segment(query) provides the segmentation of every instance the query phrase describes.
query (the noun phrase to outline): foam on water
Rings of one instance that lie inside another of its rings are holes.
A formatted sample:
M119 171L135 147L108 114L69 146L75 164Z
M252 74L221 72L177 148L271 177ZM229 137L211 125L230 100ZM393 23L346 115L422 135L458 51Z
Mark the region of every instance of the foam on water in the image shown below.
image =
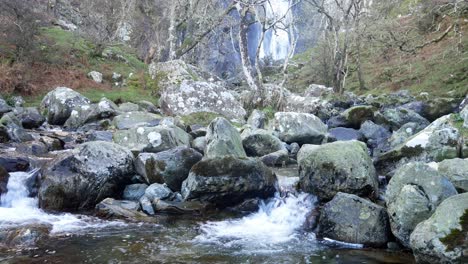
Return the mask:
M201 227L202 234L196 237L195 241L201 243L213 243L227 247L241 247L253 249L268 248L273 245L285 243L298 238L298 231L303 226L307 216L314 208L316 201L316 197L302 193L297 195L290 194L285 198L276 198L267 203L262 203L258 212L249 215L239 219L205 223Z
M94 217L81 215L76 215L68 213L58 214L49 214L38 208L38 198L29 197L29 192L26 185L26 181L38 171L36 170L29 173L21 172L10 173L9 181L7 186L8 192L0 197L0 227L14 227L19 225L36 224L50 224L52 228L51 234L58 234L74 232L92 229L99 229L104 227L123 226L126 224L119 221L105 221Z

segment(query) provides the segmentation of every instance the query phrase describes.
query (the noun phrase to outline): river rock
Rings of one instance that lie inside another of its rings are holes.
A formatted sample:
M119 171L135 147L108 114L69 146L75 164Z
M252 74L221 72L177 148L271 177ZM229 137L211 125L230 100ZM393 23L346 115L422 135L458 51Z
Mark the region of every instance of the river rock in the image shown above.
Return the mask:
M282 141L289 143L295 142L301 144L321 144L326 136L327 132L327 126L316 116L311 114L287 112L277 112L275 116L273 127L274 130Z
M0 117L4 114L12 111L13 109L12 107L7 104L7 103L4 99L0 98Z
M449 197L458 194L453 184L434 169L423 163L417 162L415 163L410 163L399 168L389 182L385 195L386 202L390 219L392 232L395 236L404 246L409 247L410 235L418 223L430 217L436 208L441 202Z
M350 128L336 127L338 128L333 128L329 130L329 137L334 139L337 141L342 141L359 140L363 140L363 135L357 130Z
M386 109L381 113L377 114L375 118L376 123L390 126L393 130L397 130L407 123L411 122L416 123L424 127L429 125L429 121L415 112L411 110L401 107L396 108L392 108Z
M9 176L9 174L5 168L2 168L4 167L0 165L0 195L7 192L7 188Z
M321 212L319 223L318 232L320 236L349 243L362 244L369 246L375 246L380 247L386 245L390 238L390 227L387 212L384 208L358 196L339 192L335 196L330 202L326 203Z
M140 127L150 127L159 125L162 117L158 115L145 112L129 112L127 113L121 114L115 117L113 121L113 125L120 130L130 129Z
M182 81L182 83L169 86L169 87L163 90L160 101L161 108L166 115L179 115L184 116L196 113L203 112L216 113L235 121L243 122L246 112L240 103L232 93L221 86L214 83L199 81Z
M449 179L457 189L461 192L468 192L468 159L461 159L458 158L454 159L450 159L442 161L438 165L438 171L443 175Z
M197 151L203 154L205 153L206 145L207 145L207 141L205 136L201 137L198 137L193 140L191 146L192 144L192 148L193 148Z
M453 118L451 114L440 118L424 129L415 135L406 140L404 143L394 148L379 156L375 164L377 169L383 174L391 175L394 169L411 161L419 161L430 162L434 161L438 162L447 159L451 159L459 157L460 147L458 143L462 141L463 135L453 124ZM461 151L465 152L464 147ZM462 155L467 155L466 153L462 153Z
M180 84L184 81L192 81L199 80L206 81L215 82L219 80L219 78L192 65L186 63L182 60L172 60L165 62L154 62L149 65L149 73L152 79L158 81L158 86L164 89L171 85L176 85Z
M341 142L336 142L318 146L303 147L298 154L298 160L300 176L300 186L301 190L316 195L323 200L330 200L339 192L343 192L353 194L360 196L367 196L371 195L376 196L378 193L378 182L376 172L368 152L367 148L364 143L356 141L345 141Z
M116 200L112 198L107 198L103 200L103 201L96 205L96 213L99 217L108 218L123 218L128 220L139 221L137 222L144 221L152 221L152 219L142 212L138 211L140 207L139 202L122 200Z
M360 105L362 106L355 106L348 109L341 114L346 124L345 127L349 127L358 129L360 128L362 123L369 120L373 120L376 109L372 106Z
M41 185L39 191L39 204L41 208L49 210L72 210L88 209L93 207L104 198L113 197L120 195L125 185L130 182L134 174L133 161L133 156L130 151L116 144L107 142L96 141L83 144L71 151L63 153L47 165L44 169L41 180Z
M28 107L26 108L17 108L15 109L15 113L18 118L20 121L22 126L27 129L31 129L38 128L46 121L45 117L41 115L38 109L34 107Z
M148 183L166 183L171 190L176 191L180 191L182 182L186 179L192 166L202 159L202 155L194 149L182 146L173 149L161 152L155 154L151 153L141 153L135 161L135 167L138 173L143 176Z
M419 124L417 123L411 122L404 125L399 129L396 132L395 130L389 140L390 146L391 147L396 147L402 144L411 137L425 128Z
M135 201L139 201L141 197L145 194L145 190L149 187L148 186L147 184L132 184L126 186L123 193L123 199L126 200Z
M249 156L255 157L259 157L267 155L271 153L285 149L281 140L274 136L269 131L261 129L257 129L253 130L247 130L241 135L242 139L242 143L246 153Z
M252 111L252 112L248 119L247 124L250 125L251 128L256 129L264 129L266 125L268 120L265 113L262 111L256 109Z
M468 128L468 103L462 110L460 113L460 115L464 121L463 127Z
M213 204L219 207L224 207L237 204L247 199L256 197L263 198L271 197L276 191L277 187L277 180L274 173L260 161L254 159L244 158L238 158L231 156L227 156L222 158L211 158L205 159L193 166L187 179L183 182L181 194L184 200L196 200Z
M11 141L20 143L23 142L32 141L34 138L27 132L23 128L19 119L15 116L13 112L8 113L3 115L0 119L0 143L6 143Z
M176 126L157 126L155 127L140 127L127 130L120 130L115 132L113 138L114 142L127 148L137 153L142 152L150 152L155 153L171 149L180 146L185 146L190 147L191 136L183 130Z
M47 118L48 123L52 125L63 125L70 116L74 108L77 107L90 104L90 101L79 93L69 88L63 87L59 87L54 90L48 93L43 99L40 106L40 110Z
M135 102L137 103L141 110L142 109L144 111L155 114L161 114L161 113L157 106L156 106L151 102L143 100Z
M450 197L443 201L437 208L432 216L428 219L418 224L410 236L410 245L418 263L468 263L468 257L467 251L468 247L468 192Z
M206 204L196 201L171 201L155 199L153 202L153 207L156 212L159 212L173 214L199 214L206 210L207 206Z
M325 85L311 84L306 90L304 93L304 96L309 97L320 97L328 95L333 94L333 88L324 86Z
M145 195L151 202L155 199L162 200L168 200L172 199L176 196L175 195L171 189L165 184L154 183L149 186L145 191Z
M208 127L206 138L207 144L205 151L205 158L213 158L227 156L231 156L236 157L243 158L247 156L243 147L242 140L240 134L237 129L233 127L229 121L222 117L218 117L212 121Z
M140 109L139 105L134 103L128 102L124 103L123 103L118 106L118 109L123 112L136 112L140 111Z
M9 172L12 172L25 171L29 170L31 166L30 166L33 161L33 160L31 156L22 154L15 151L1 150L0 151L0 166L6 169L8 173Z
M292 163L290 159L288 150L284 148L275 152L270 153L259 158L266 165L271 167L278 166L283 166Z
M99 121L99 120L114 117L118 112L118 107L111 101L103 97L100 102L96 104L86 105L75 107L71 113L69 119L65 122L64 127L72 129L76 129L88 123Z
M439 97L435 97L425 101L426 106L423 110L423 111L422 115L426 118L431 121L433 121L441 117L455 112L459 105L461 100L454 98L444 97L446 98Z

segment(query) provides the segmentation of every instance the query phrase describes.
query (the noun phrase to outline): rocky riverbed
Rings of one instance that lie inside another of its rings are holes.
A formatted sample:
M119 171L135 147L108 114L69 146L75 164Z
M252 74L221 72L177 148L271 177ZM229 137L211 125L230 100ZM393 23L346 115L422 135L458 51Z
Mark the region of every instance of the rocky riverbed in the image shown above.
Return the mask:
M426 94L415 96L402 92L381 96L359 97L349 93L340 98L331 97L329 88L312 85L303 95L287 93L284 111L269 116L260 110L248 111L242 107L243 92L215 88L224 84L214 80L188 81L175 72L179 85L169 84L162 96L160 108L146 101L117 104L105 98L94 103L76 91L60 86L45 96L39 108L9 105L0 98L0 259L10 263L45 262L178 262L183 263L226 262L405 263L416 262L462 263L468 261L468 193L468 100L463 98L431 98ZM217 114L204 124L184 121L186 116L207 112Z

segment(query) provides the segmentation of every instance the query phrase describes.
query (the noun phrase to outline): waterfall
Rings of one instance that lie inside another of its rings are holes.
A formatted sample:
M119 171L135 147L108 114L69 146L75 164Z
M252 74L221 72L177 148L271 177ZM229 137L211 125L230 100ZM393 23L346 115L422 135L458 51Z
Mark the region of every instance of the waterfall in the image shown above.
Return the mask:
M271 57L274 60L281 60L285 59L288 55L291 44L290 42L290 38L289 25L292 21L292 10L289 10L290 5L289 0L271 0L266 5L266 16L267 20L272 21L276 20L284 16L284 23L280 26L286 29L269 30L266 34L260 53L260 57L263 58Z
M71 232L88 229L98 229L104 226L121 226L125 223L117 221L105 221L94 217L79 215L74 215L69 213L57 214L50 214L45 212L38 207L38 199L35 197L29 197L29 191L27 185L28 179L35 176L38 171L37 169L30 172L18 172L10 173L9 179L7 185L7 193L1 195L0 200L0 228L5 227L16 227L20 225L37 224L47 224L52 226L52 233L58 233Z

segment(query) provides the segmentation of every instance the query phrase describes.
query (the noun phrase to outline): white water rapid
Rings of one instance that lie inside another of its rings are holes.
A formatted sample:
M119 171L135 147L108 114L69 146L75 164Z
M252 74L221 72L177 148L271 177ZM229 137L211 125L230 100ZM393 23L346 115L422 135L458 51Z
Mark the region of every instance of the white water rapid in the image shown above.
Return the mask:
M316 197L308 194L302 193L297 194L289 193L283 198L278 194L272 199L265 203L262 203L258 211L239 219L207 222L200 227L202 233L195 238L195 242L215 244L227 248L242 248L248 251L257 251L274 250L275 246L295 240L302 239L300 231L307 219L308 214L314 209L317 201ZM279 182L282 190L291 190L291 187L297 183L298 177L279 177ZM311 231L308 238L315 239Z
M49 214L38 208L38 199L29 197L29 193L26 182L31 177L38 171L36 170L28 173L24 172L20 172L10 173L9 180L7 186L8 192L0 197L0 227L15 227L19 225L38 224L48 224L52 226L51 234L60 234L89 229L98 229L104 227L126 225L122 222L114 221L104 221L93 217L81 215L76 215L67 213L59 214Z
M280 25L281 29L273 30L268 31L265 37L260 53L260 57L263 58L270 57L274 60L283 60L288 56L289 52L290 45L290 40L289 23L291 23L292 17L289 0L270 0L266 7L266 11L267 19L271 21L277 20L283 18L284 25ZM282 29L285 28L286 30Z

